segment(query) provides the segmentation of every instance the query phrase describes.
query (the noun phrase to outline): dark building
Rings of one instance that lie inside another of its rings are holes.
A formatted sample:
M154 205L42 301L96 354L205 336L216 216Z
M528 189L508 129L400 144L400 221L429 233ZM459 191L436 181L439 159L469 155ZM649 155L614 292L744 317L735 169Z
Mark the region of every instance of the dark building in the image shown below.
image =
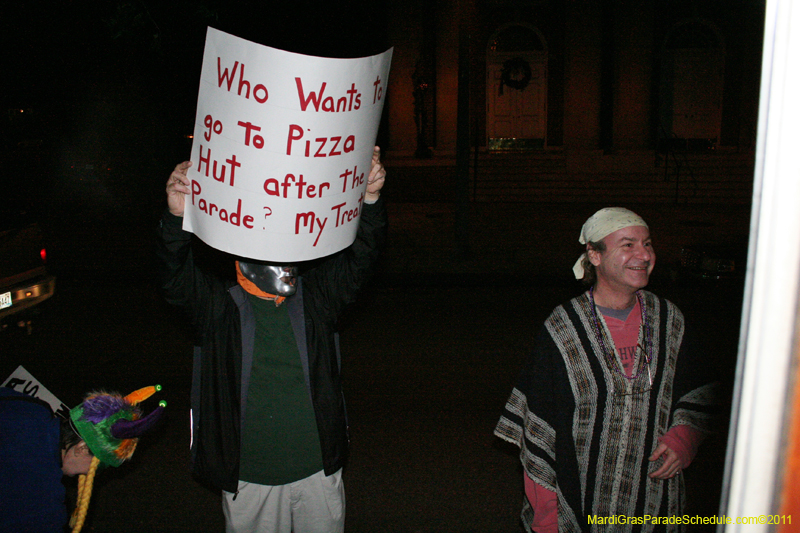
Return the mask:
M385 121L386 144L395 173L410 181L433 166L446 178L440 182L447 188L454 179L458 120L467 121L471 151L469 193L474 200L529 201L592 201L601 196L606 202L747 203L751 200L761 62L764 7L762 2L577 0L414 0L394 3L387 10L389 42L395 47ZM469 114L458 114L459 80L469 83Z

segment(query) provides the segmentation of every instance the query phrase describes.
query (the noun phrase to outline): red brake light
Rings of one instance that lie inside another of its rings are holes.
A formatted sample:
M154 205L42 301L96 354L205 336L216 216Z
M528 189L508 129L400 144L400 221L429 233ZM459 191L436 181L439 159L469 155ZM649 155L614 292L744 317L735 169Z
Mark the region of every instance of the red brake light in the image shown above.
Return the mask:
M43 248L40 250L40 254L42 261L46 263L46 250L47 249Z

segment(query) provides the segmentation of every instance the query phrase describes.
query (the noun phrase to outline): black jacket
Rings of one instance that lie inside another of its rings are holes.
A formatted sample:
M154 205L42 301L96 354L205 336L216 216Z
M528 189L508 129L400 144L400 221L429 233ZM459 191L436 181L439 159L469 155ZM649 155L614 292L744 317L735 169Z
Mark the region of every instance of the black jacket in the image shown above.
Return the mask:
M247 295L239 285L203 271L196 266L191 248L191 234L181 230L181 218L165 213L159 226L158 253L162 269L162 284L167 300L185 310L195 330L198 345L195 349L192 388L193 432L192 454L193 472L201 481L229 492L236 492L238 484L242 407L246 404L255 333L253 314ZM386 233L386 213L382 199L374 204L364 204L356 239L350 247L328 258L301 276L297 293L286 300L315 413L326 475L331 475L343 466L348 452L347 424L341 382L336 324L345 307L354 301L359 290L371 274Z

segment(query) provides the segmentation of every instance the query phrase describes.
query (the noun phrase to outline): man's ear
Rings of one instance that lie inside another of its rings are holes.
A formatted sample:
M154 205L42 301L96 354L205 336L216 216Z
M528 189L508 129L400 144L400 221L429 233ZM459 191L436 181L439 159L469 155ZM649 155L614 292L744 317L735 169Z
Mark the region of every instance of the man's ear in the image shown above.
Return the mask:
M593 266L597 267L601 262L601 252L598 251L591 247L591 245L587 244L586 249L586 254L589 260Z

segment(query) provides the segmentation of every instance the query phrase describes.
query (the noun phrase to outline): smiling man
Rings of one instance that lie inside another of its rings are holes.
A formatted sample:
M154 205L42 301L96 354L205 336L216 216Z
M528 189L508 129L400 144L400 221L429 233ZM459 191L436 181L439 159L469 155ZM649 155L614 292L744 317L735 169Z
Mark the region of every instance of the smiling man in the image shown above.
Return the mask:
M700 443L710 429L715 385L704 377L710 370L691 358L697 353L690 347L682 313L674 304L645 290L656 261L648 225L636 214L624 208L603 208L587 220L578 239L586 249L573 268L576 278L583 279L590 288L583 294L556 308L546 321L495 430L495 435L520 447L525 497L521 519L528 532L604 531L610 517L631 517L633 523L615 525L615 531L679 531L680 525L660 525L662 519L682 514L685 497L682 470L690 465ZM644 524L644 516L656 517Z

